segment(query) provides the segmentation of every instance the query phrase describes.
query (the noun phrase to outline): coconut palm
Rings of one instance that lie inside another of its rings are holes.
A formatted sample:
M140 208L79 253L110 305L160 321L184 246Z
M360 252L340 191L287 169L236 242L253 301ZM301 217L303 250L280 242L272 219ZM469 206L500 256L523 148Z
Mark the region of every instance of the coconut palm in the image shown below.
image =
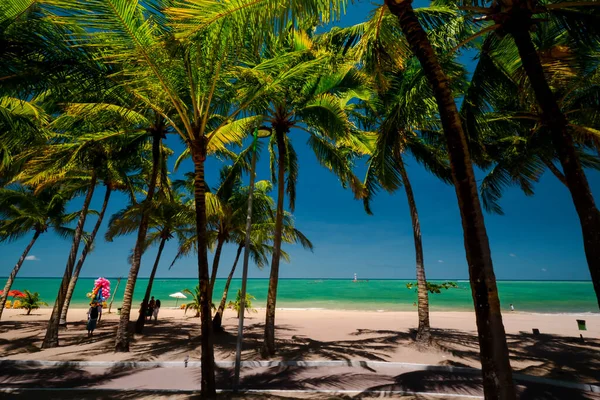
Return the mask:
M22 172L14 178L27 184L42 188L58 184L62 182L79 182L86 187L86 193L82 209L79 216L71 249L57 298L43 344L45 348L58 346L58 330L60 319L60 314L64 305L70 280L72 276L85 222L88 215L88 209L96 186L102 178L111 164L109 160L123 158L132 154L132 150L139 149L138 143L144 140L147 132L137 133L123 133L118 126L108 128L103 132L96 132L93 125L89 126L84 124L64 133L59 131L53 134L53 139L50 145L30 149L22 153L23 159L27 160L24 164ZM62 118L57 118L55 127L59 130L63 122Z
M398 20L398 31L402 33L408 48L419 62L434 94L445 139L452 171L452 180L455 187L464 233L465 246L479 335L485 394L491 398L502 396L508 399L515 397L507 346L490 249L482 211L477 192L477 186L465 134L448 78L432 45L436 36L429 37L427 31L443 25L448 29L445 34L446 38L458 38L457 32L461 32L470 25L463 19L464 24L448 24L446 19L430 19L420 22L410 2L398 0L385 0L386 7ZM455 16L460 13L446 8L446 15ZM391 36L388 41L399 41L396 37ZM392 60L398 59L399 55L392 53Z
M245 79L240 83L241 93L256 93L259 86L262 92L255 99L256 112L262 112L268 125L262 127L271 131L270 149L272 173L272 180L278 186L275 229L267 305L263 354L267 356L273 355L275 351L275 313L284 212L285 191L288 193L290 210L295 208L295 186L298 172L297 157L288 135L294 129L309 133L308 143L321 164L338 175L343 185L349 185L358 191L361 183L353 176L348 161L348 154L337 148L332 141L348 136L353 126L347 115L351 107L350 100L358 95L364 82L360 75L350 64L336 61L336 55L321 48L303 31L292 30L286 35L282 35L269 42L264 56L246 60L247 65L239 74Z
M264 268L268 263L268 258L273 255L274 248L272 244L274 239L275 226L275 222L272 218L275 210L268 214L256 215L253 206L252 227L250 241L250 256L255 265L260 269ZM225 308L230 284L236 269L239 258L245 245L245 230L239 230L236 234L236 241L237 247L235 260L226 281L222 297L216 313L213 319L213 326L215 330L221 330L223 313ZM306 249L313 250L313 246L307 237L294 227L294 221L291 214L285 213L283 221L282 240L284 243L295 244L299 244ZM288 253L281 249L281 259L286 262L290 262L290 257ZM254 191L261 190L257 184Z
M418 326L416 340L422 344L429 344L431 340L429 317L429 303L420 225L416 203L404 159L409 154L427 169L446 182L451 182L451 174L441 139L432 93L419 65L416 61L409 60L402 71L379 77L380 81L386 80L384 87L393 88L386 91L378 90L373 99L365 102L366 111L360 120L368 128L376 130L376 134L359 133L354 141L348 143L359 155L369 155L364 196L365 210L371 215L371 198L382 188L389 192L393 192L403 186L407 197L412 224L415 249L416 271L418 286ZM452 85L458 89L462 81L459 67Z
M56 19L75 23L89 34L77 36L77 45L99 48L96 60L116 66L119 71L114 77L128 91L162 115L188 145L194 163L196 211L197 215L199 280L202 294L202 396L214 398L215 392L209 289L205 205L204 163L208 155L224 147L226 143L239 141L245 132L247 124L255 124L257 119L247 118L236 121L253 97L240 104L236 104L229 73L240 52L249 49L260 49L265 32L269 32L272 27L296 18L317 17L328 20L339 15L343 1L306 0L288 10L289 3L269 0L258 2L253 0L210 2L200 7L196 4L181 0L145 3L125 0L73 2L65 0L56 2Z
M145 324L146 306L150 299L153 283L163 250L167 242L176 236L181 240L193 229L193 209L182 202L182 195L177 193L171 193L169 188L165 186L154 200L149 215L149 230L146 241L144 251L152 245L158 245L158 252L150 275L143 302L141 312L136 324L136 333L142 333ZM108 229L105 235L106 240L113 241L115 237L137 231L140 223L142 209L136 204L119 211L111 217Z
M65 211L66 205L72 195L65 190L47 189L37 193L26 187L19 186L13 189L4 188L0 189L0 236L0 241L14 241L33 231L33 236L10 274L4 287L4 291L0 298L0 318L4 307L9 291L25 259L39 237L50 228L63 237L68 237L71 231L66 225L75 215L67 215Z
M152 124L143 113L114 104L106 103L68 103L63 114L52 125L62 130L69 130L84 123L90 130L99 129L105 129L109 126L123 129L128 131L129 143L126 149L127 153L122 151L114 156L126 155L125 159L113 158L100 169L100 178L106 189L100 213L89 238L86 242L70 280L65 301L61 312L60 325L66 324L66 318L71 299L80 273L88 254L92 250L96 235L104 219L104 215L111 195L115 190L121 190L133 197L135 192L141 187L144 175L137 172L141 166L139 162L148 163L143 158L139 158L140 151L146 144L146 127Z
M546 170L551 172L566 188L567 182L562 170L554 164L558 158L551 140L551 136L540 112L520 64L511 62L518 56L513 42L506 40L490 49L491 43L495 41L495 37L487 37L462 107L461 113L467 124L470 139L480 151L476 158L478 164L488 172L481 184L482 203L488 211L503 214L498 201L504 189L510 185L517 185L527 195L534 194L534 185ZM541 54L546 73L559 99L560 107L570 119L569 130L577 145L577 154L583 167L599 169L598 157L593 156L598 151L597 136L593 134L600 126L599 114L595 106L600 88L599 62L588 49L576 49L564 42L564 37L556 38L552 29L545 25L538 30L534 38ZM580 79L585 74L586 80Z
M440 127L435 100L428 83L417 61L411 58L407 45L399 32L397 20L384 5L372 11L370 19L354 26L333 29L320 39L363 66L363 70L373 76L374 88L372 97L361 104L365 112L352 114L362 127L375 132L354 132L350 140L339 142L340 145L348 145L358 156L369 155L368 166L363 196L366 212L371 214L370 202L373 195L382 188L390 192L404 186L409 206L413 230L418 288L418 326L416 340L423 345L431 341L429 321L429 305L420 226L416 204L404 160L407 153L447 183L452 180L439 131ZM433 26L429 33L440 53L452 52L456 38L446 39L446 32L464 22L451 17L447 9L433 7L414 10L420 21L443 20L447 22L441 26ZM463 89L465 71L450 58L444 61L444 68L451 73L452 90L459 92Z
M28 310L27 311L26 315L30 315L32 310L38 309L42 306L48 306L48 303L41 300L38 292L33 292L33 293L28 290L24 290L24 294L25 296L21 298L20 303L20 308Z
M509 35L514 42L520 60L537 104L541 110L542 122L547 127L580 220L586 255L599 306L600 301L600 212L595 203L572 136L568 117L560 106L559 97L552 88L544 68L542 56L536 47L531 31L541 25L555 26L554 34L566 37L572 43L587 46L596 46L600 37L600 5L596 2L574 2L555 0L503 0L481 3L477 1L447 1L460 6L467 12L481 15L476 19L481 20L485 31L493 31L500 35Z

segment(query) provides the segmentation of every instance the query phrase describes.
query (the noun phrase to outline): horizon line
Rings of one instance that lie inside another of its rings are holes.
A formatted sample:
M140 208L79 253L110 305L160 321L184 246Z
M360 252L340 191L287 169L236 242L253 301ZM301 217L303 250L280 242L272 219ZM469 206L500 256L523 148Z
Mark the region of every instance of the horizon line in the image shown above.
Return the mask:
M501 281L524 282L592 282L592 280L580 279L496 279L497 282ZM304 278L279 278L279 280L330 280L353 281L353 278L332 278L310 277ZM395 281L405 281L416 280L416 278L362 278L358 281L374 280ZM426 280L430 281L469 281L469 278L433 278ZM14 279L62 279L62 276L38 276L36 277L18 277ZM197 277L155 277L155 279L171 280L190 279L197 279ZM124 276L120 277L114 276L104 276L108 279L128 279ZM87 277L79 277L79 279L98 279L98 276L89 276ZM252 278L248 277L247 280L268 280L271 278ZM149 279L149 277L136 277L139 279ZM217 279L228 279L224 277L221 278L217 277ZM0 277L1 280L9 277L7 277ZM240 280L243 278L232 278L235 279Z

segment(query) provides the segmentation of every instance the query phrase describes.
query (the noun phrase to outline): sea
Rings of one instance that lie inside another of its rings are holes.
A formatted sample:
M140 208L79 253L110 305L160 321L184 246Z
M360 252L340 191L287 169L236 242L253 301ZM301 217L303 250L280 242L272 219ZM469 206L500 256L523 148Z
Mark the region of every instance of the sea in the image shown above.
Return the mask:
M360 280L355 282L351 279L280 279L278 287L277 307L291 309L314 309L384 311L407 311L414 310L417 297L416 291L405 286L412 280ZM513 304L516 311L539 313L584 313L599 312L592 284L588 281L497 281L502 308L509 309L509 305ZM430 294L431 311L473 311L473 305L469 281L457 280L458 288L443 290L438 294ZM153 285L152 295L156 298L160 299L163 307L174 307L186 302L186 299L176 300L168 295L187 289L193 290L198 283L198 279L168 279L156 278ZM28 290L39 293L42 299L52 306L57 294L61 278L17 278L11 288L21 290ZM265 308L268 286L268 279L248 279L247 292L256 298L252 301L253 308ZM71 304L75 307L85 307L90 303L86 295L92 290L95 278L79 278ZM111 290L115 292L113 309L120 308L126 283L126 278L122 278L117 289L117 278L108 278L111 282ZM136 284L134 294L134 304L141 304L148 282L148 278L139 278ZM226 279L217 279L214 291L214 303L219 304ZM237 291L241 286L241 279L233 279L231 285L229 299L233 300Z

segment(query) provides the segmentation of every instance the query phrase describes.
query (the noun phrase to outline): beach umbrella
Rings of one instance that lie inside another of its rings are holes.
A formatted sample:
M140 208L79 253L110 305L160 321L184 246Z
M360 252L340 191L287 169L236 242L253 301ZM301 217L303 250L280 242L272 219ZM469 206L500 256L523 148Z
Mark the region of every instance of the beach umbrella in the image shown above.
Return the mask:
M177 299L176 302L176 306L177 308L177 303L179 299L184 299L188 297L183 294L184 293L178 292L177 293L171 294L169 296Z
M23 298L25 297L25 294L22 292L18 290L10 290L7 297L12 297L12 298L16 297ZM0 295L2 295L4 291L2 290L0 290Z

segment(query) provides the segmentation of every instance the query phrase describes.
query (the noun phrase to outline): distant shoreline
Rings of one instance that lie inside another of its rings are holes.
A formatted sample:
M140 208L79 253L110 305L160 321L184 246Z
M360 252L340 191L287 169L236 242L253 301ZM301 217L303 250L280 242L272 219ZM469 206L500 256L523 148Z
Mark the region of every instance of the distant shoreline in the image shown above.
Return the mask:
M573 282L592 283L591 279L587 280L565 279L555 280L557 279L496 279L497 282ZM365 278L361 277L358 281L415 281L416 277L406 278ZM351 281L354 279L350 277L348 278L279 278L279 280L306 280ZM468 282L470 278L432 278L427 281L453 281ZM175 280L198 279L197 277L155 277L155 280ZM62 276L32 277L19 276L19 279L62 279ZM125 281L127 276L103 276L110 280L116 280L120 278ZM79 277L79 279L96 279L101 275L97 276ZM269 280L269 278L248 278L248 280ZM149 279L149 276L138 276L138 279ZM2 276L0 279L8 279L8 276ZM228 279L224 277L219 277L216 279ZM233 280L239 280L242 278L233 278Z

